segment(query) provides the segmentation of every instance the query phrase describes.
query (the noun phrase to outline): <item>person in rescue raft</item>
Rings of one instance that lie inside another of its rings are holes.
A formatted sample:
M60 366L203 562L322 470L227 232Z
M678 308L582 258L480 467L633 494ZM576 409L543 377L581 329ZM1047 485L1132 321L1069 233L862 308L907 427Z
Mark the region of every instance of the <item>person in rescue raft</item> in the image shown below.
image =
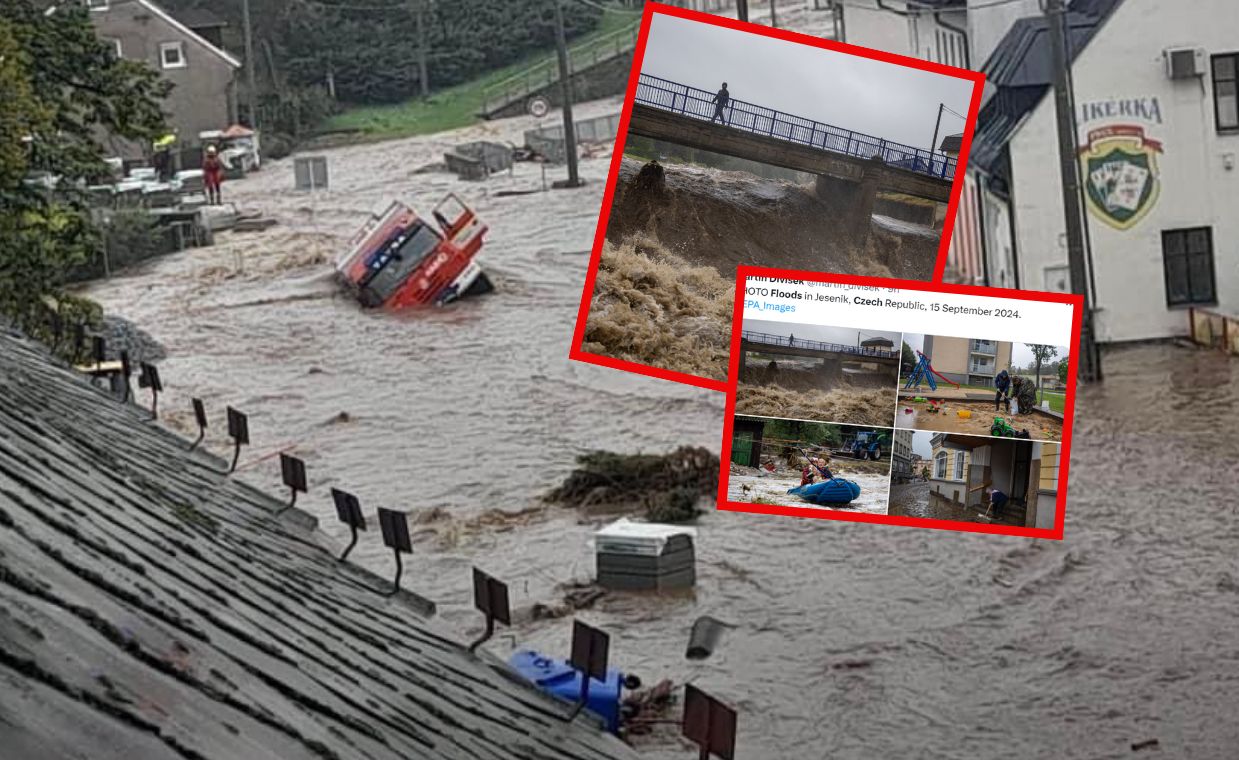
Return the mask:
M1012 376L1011 381L1011 397L1015 398L1018 403L1018 415L1031 414L1036 404L1036 384L1027 378L1020 376Z
M723 82L721 88L711 102L715 104L715 111L711 120L712 124L716 118L725 125L727 123L723 113L730 100L730 96L727 87L727 83Z
M802 469L802 479L800 485L803 486L811 484L815 482L819 474L827 480L833 480L834 476L827 466L827 460L819 457L817 458L810 458L806 467Z
M997 390L995 400L995 411L999 410L1000 404L1006 401L1009 393L1010 385L1010 376L1004 368L995 378L994 383Z

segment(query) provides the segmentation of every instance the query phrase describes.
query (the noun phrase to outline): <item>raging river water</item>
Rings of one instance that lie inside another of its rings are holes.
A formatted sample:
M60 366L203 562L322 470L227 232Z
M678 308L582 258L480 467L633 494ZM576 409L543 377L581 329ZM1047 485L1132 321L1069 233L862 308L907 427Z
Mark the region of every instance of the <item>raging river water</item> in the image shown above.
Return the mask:
M1210 353L1164 345L1120 349L1108 354L1106 383L1080 392L1064 542L708 511L698 523L698 587L688 596L613 595L578 615L612 633L611 662L652 682L662 677L695 682L740 710L738 758L1118 758L1132 755L1132 744L1157 738L1161 754L1181 758L1239 758L1239 488L1233 470L1239 455L1239 384L1232 361ZM111 312L131 319L165 345L163 410L174 428L190 429L189 397L202 396L213 415L207 446L223 454L222 408L229 403L249 413L253 446L241 455L245 478L278 493L276 450L287 449L306 459L312 490L299 501L342 546L347 534L334 518L328 487L353 490L368 510L381 506L442 514L417 528L414 556L406 563L405 585L439 602L441 623L463 641L481 630L471 599L469 568L475 564L510 583L515 607L560 599L559 583L590 578L590 532L609 519L558 508L498 520L490 510L527 510L571 469L574 455L588 449L660 452L684 443L719 448L724 403L720 395L567 360L608 163L604 158L583 162L586 189L497 198L496 191L540 185L532 164L486 183L465 183L443 173L413 174L453 143L488 135L513 139L528 121L519 119L451 134L328 151L331 188L313 197L292 192L288 161L225 187L225 198L281 221L267 233L224 235L215 247L172 255L86 289ZM396 316L362 311L331 283L329 261L367 213L398 196L429 206L447 189L460 193L492 228L482 257L499 292L440 310ZM567 655L572 618L521 623L488 645L504 657L516 643ZM689 626L704 613L736 625L710 660L683 659ZM387 576L392 562L376 535L367 534L352 559ZM652 758L684 758L691 753L668 733L639 745ZM594 104L584 114L615 111L615 104Z

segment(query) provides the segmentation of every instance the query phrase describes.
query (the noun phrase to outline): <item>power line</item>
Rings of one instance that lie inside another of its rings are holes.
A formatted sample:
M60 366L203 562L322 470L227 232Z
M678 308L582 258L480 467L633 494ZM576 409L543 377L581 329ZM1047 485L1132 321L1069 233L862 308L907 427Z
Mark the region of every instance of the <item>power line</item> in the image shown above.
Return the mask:
M964 120L967 121L967 117L943 105L943 109Z

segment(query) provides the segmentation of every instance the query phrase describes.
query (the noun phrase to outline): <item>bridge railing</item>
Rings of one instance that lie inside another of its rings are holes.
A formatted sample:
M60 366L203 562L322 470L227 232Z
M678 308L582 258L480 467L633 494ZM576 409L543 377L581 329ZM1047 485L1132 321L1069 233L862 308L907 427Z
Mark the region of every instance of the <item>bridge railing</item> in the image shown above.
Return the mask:
M483 87L482 113L486 114L508 105L558 81L559 73L557 56L552 55L498 82ZM604 60L627 53L635 47L640 24L634 24L572 47L568 50L570 76L593 66Z
M742 331L742 339L747 342L828 352L841 353L890 359L900 357L899 351L841 344L803 339L797 339L792 336L784 336L753 331Z
M958 162L953 158L924 149L893 142L732 98L722 113L721 121L727 126L851 156L866 159L877 156L888 165L943 179L952 179ZM705 120L720 121L713 101L715 93L646 74L640 74L635 102Z

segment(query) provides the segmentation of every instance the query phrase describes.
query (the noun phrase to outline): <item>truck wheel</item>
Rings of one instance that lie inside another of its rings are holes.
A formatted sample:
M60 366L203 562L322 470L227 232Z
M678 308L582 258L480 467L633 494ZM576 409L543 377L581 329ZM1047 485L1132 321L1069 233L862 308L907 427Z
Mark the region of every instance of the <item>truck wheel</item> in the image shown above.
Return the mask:
M880 446L874 449L871 454L873 461L878 461L881 459L882 451Z

